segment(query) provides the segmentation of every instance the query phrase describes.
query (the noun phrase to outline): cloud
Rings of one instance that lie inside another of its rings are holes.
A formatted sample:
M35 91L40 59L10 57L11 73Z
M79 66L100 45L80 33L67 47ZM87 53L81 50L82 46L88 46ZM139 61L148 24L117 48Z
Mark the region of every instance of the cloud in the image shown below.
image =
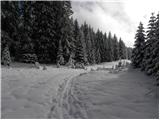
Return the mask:
M132 47L134 43L134 36L138 25L140 21L145 21L145 23L149 20L148 16L149 16L147 12L148 12L154 9L148 9L146 8L150 8L151 4L150 2L145 6L147 7L140 5L138 4L139 2L135 0L137 2L128 2L124 0L118 0L118 2L115 2L115 0L109 0L109 2L98 0L100 1L72 1L72 8L74 12L73 16L75 19L76 17L79 22L81 25L85 21L93 27L95 31L99 28L101 30L108 33L110 30L114 35L114 33L119 37L121 37L127 46L131 46ZM155 9L153 10L157 10L154 8L156 5L156 9L158 7L154 2L154 6L151 6ZM147 5L149 4L150 6ZM143 1L145 0L141 0Z

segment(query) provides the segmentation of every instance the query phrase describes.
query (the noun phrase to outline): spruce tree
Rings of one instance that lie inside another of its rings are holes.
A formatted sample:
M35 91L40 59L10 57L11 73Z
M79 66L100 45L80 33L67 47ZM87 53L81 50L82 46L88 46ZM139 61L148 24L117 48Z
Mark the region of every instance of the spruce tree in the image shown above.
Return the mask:
M82 30L83 29L80 29L79 25L77 20L75 20L74 25L74 36L76 49L75 54L75 61L77 65L77 63L80 64L86 64L87 61L88 63L87 58L85 55L86 49L85 50L83 46L85 43L84 38L84 34Z
M145 45L145 55L144 59L145 65L145 70L148 75L151 75L153 72L153 65L154 67L153 63L154 65L152 56L153 52L152 54L153 48L153 44L155 40L156 36L155 38L156 29L155 26L156 16L155 18L154 13L152 13L152 14L149 21L147 35L147 39Z
M95 59L96 54L95 56L96 51L95 53L96 48L95 41L95 34L93 29L92 27L90 31L91 45L91 51L90 49L91 55L91 64L95 64L96 62L96 57Z
M1 1L1 52L3 53L3 50L6 49L8 49L4 51L6 51L9 50L10 54L13 58L14 57L17 55L15 54L19 52L17 50L18 40L17 42L19 34L17 34L18 32L18 26L19 22L18 15L18 3L13 1ZM4 54L3 54L1 56L2 58ZM5 47L7 46L8 48Z
M126 48L124 43L120 37L119 44L119 58L122 59L126 59Z
M105 62L109 61L108 58L109 53L108 48L108 43L107 34L105 33L103 37L105 38L103 38L104 40L104 49L105 53L104 54L104 58Z
M119 47L118 49L119 45L118 47L118 41L116 35L114 33L113 42L113 56L114 56L113 60L115 60L115 61L119 59Z
M85 64L86 60L84 59L86 59L84 55L84 50L82 44L82 39L84 39L83 31L80 31L80 34L77 40L76 41L76 50L75 57L76 63L81 64Z
M59 40L59 45L57 55L57 62L55 62L59 65L63 65L64 63L63 50L61 40Z
M33 32L32 37L34 40L34 45L35 52L37 55L39 62L44 62L46 63L51 62L55 60L55 46L59 46L57 45L59 44L55 45L55 16L56 12L55 9L60 7L61 9L61 6L56 6L54 1L35 1L37 2L32 1L33 3L32 7L33 7L32 13L33 17ZM57 50L58 52L58 49Z
M132 56L132 51L134 50L130 47L127 47L127 59L130 60L131 60Z
M62 29L61 30L62 34L61 38L63 47L64 51L63 49L64 53L65 63L68 63L69 59L73 58L72 54L73 54L72 50L74 49L75 45L74 46L73 32L73 28L70 17L73 13L72 9L71 8L71 2L69 1L62 1L63 7L62 6L63 14L62 13L63 22L60 24L62 25Z
M74 59L75 53L76 49L75 51L76 47L75 44L76 42L74 38L74 22L72 17L70 20L70 28L69 32L70 30L69 34L69 38L68 36L70 44L69 49L69 55L66 56L70 56L69 57L68 61L66 65L73 67L74 67L74 64L75 60Z
M100 30L98 29L96 33L96 63L100 63L101 61L101 54L100 51L101 53L100 46Z
M7 44L4 46L4 50L2 52L2 63L3 65L7 65L10 66L11 60L10 56L10 52Z
M113 61L113 44L111 32L109 32L108 37L108 51L109 51L108 56L109 60L108 58L109 63L111 61Z
M153 60L152 65L153 69L152 70L153 74L156 78L156 80L159 80L159 15L158 13L156 18L155 25L155 38L152 44L152 62Z
M133 67L140 68L143 63L144 51L145 39L144 28L142 23L140 21L140 24L139 24L137 32L135 38L136 39L133 51L132 58L132 64L135 66Z
M32 2L30 1L21 1L21 6L20 10L21 10L20 21L19 28L18 26L20 36L19 38L20 44L19 51L20 49L19 60L19 61L24 62L32 62L32 63L37 61L37 57L34 50L34 46L32 36L33 33L32 28L33 24L32 23L32 12L31 14L32 6Z

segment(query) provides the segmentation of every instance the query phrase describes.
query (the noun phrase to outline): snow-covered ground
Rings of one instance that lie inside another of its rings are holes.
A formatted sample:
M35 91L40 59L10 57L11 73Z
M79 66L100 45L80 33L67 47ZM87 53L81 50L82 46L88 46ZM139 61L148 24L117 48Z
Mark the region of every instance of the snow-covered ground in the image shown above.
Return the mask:
M1 105L2 109L1 117L4 118L47 118L49 113L50 113L51 106L53 106L54 102L55 99L56 101L57 92L63 83L69 79L81 73L86 72L83 70L79 70L81 69L75 70L76 69L59 68L47 67L47 70L41 70L34 68L12 68L8 69L3 67L2 70L2 79L1 86L2 92L1 97L2 103Z
M129 69L130 70L126 69L123 70L118 73L112 73L104 71L93 71L87 74L79 76L73 79L70 86L70 89L65 93L68 98L63 98L64 100L63 105L64 103L63 109L65 109L64 111L63 118L74 118L103 119L114 119L112 118L121 119L125 119L123 118L131 119L135 119L139 118L148 119L158 118L159 113L158 110L159 110L158 105L159 107L158 100L158 87L153 86L153 80L139 71L138 71L131 68ZM67 110L67 114L65 113Z
M156 118L158 113L157 114L158 104L155 95L147 94L145 93L149 92L152 87L151 80L142 73L134 71L126 71L115 74L111 73L107 71L91 71L90 72L91 68L95 70L98 68L112 68L118 62L112 62L108 63L104 63L100 65L90 66L87 67L87 70L77 69L60 68L56 68L52 66L47 66L47 70L41 70L34 68L18 67L14 67L9 69L4 67L2 69L1 94L1 98L2 102L1 105L2 109L1 116L3 118L130 118Z

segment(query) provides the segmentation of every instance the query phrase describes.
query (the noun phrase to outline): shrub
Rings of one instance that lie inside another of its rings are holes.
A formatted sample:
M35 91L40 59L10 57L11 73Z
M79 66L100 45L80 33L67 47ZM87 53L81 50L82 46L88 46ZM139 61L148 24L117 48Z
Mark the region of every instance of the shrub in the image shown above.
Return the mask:
M83 63L79 63L79 62L75 64L75 68L77 68L84 69L85 67Z
M2 57L1 55L2 61L0 62L4 65L6 65L10 66L11 61L10 52L7 44L2 52Z
M36 54L23 54L20 59L20 62L29 63L36 63L34 62L38 61Z

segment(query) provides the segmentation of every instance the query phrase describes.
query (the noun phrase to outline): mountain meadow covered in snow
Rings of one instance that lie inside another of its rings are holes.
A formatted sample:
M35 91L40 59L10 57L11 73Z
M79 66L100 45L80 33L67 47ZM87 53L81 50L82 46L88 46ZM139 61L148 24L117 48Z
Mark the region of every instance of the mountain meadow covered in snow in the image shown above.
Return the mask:
M116 20L122 27L130 19L118 18L118 14L123 15L115 9L115 5L122 7L118 2L107 2L102 5L103 2L97 1L85 1L81 2L71 1L1 1L1 118L6 119L37 119L41 118L52 119L135 119L159 119L159 13L151 13L148 22L148 26L139 21L139 25L134 32L135 35L133 47L128 45L125 39L122 38L119 33L115 33L115 29L124 32L120 27L113 28ZM86 16L85 12L94 14L90 19L94 21L97 26L101 20L100 17L98 22L91 18L95 16L97 20L98 10L103 14L107 16L110 15L104 12L108 3L108 9L112 17L113 24L105 22L113 27L108 27L107 31L103 29L103 25L98 28L94 26L92 22L80 20L86 18L88 20L90 16ZM84 18L78 18L77 10L80 16L84 12ZM94 7L97 13L95 14ZM133 25L128 26L133 28ZM123 22L119 20L124 20Z

